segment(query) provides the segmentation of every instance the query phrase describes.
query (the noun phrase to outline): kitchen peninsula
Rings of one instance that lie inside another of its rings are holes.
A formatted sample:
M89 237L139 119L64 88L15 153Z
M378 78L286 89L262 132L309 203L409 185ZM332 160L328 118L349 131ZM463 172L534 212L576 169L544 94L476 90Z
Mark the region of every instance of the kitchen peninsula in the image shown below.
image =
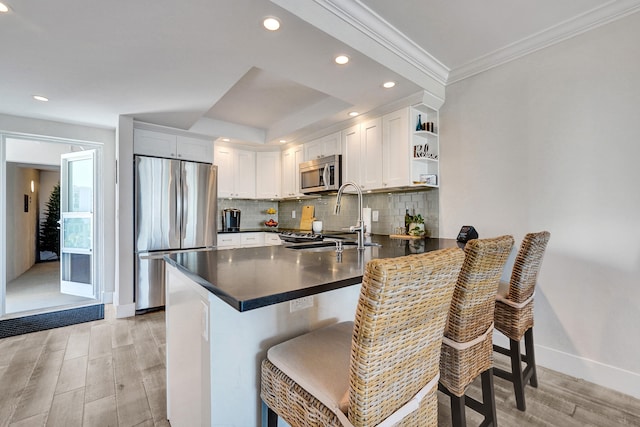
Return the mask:
M428 239L411 242L390 239L386 236L373 236L367 243L381 246L368 246L362 251L347 246L340 258L332 247L313 249L295 249L285 246L278 246L179 253L167 258L167 406L168 418L174 427L197 425L254 427L260 425L260 401L259 397L260 365L269 347L310 330L340 321L353 319L360 288L364 267L370 259L396 257L458 245L454 239Z

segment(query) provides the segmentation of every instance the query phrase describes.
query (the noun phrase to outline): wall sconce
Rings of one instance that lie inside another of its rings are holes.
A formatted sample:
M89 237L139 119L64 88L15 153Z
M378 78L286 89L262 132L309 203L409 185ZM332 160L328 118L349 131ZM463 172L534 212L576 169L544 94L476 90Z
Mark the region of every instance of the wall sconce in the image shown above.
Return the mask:
M35 185L34 180L31 180L30 187L32 193L34 193L35 189Z

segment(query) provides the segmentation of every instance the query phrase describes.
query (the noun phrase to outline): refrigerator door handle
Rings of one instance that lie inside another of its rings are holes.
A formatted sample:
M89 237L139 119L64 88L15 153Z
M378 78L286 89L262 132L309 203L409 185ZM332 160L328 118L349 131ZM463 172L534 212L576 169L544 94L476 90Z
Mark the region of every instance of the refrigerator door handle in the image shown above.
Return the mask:
M189 210L191 207L189 203L189 195L188 193L189 189L188 187L189 183L187 167L185 162L181 162L181 201L182 205L180 222L181 221L180 237L181 247L185 248L185 237L188 223L189 215Z
M182 209L182 198L183 200L181 189L181 175L182 163L178 162L176 167L172 168L173 178L172 192L175 199L175 203L173 203L175 210L173 216L173 233L175 241L174 247L181 247L181 217L180 213Z

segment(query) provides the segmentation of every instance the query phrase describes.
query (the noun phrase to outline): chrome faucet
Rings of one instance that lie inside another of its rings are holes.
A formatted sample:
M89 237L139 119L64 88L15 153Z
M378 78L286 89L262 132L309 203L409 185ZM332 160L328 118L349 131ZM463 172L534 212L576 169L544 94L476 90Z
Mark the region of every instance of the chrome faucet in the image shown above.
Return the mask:
M340 186L337 196L335 210L336 215L340 213L340 205L343 192L346 187L352 186L356 189L358 197L358 212L359 216L357 222L355 226L350 226L349 231L358 233L357 242L357 248L360 250L364 250L364 237L365 229L363 219L363 197L361 188L356 184L352 182L346 182Z

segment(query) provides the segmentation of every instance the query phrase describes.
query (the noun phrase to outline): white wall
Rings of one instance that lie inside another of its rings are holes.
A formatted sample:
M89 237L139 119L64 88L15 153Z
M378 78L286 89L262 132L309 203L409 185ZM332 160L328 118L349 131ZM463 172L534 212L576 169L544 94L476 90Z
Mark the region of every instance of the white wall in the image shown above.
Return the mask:
M105 302L111 302L113 297L115 278L115 148L115 134L114 130L22 117L0 114L0 133L9 133L23 136L27 135L59 138L85 142L90 142L102 144L102 160L99 166L104 186L101 190L103 207L102 218L102 224L98 224L98 228L103 228L104 236L101 248L104 257L103 298Z
M6 278L7 282L16 278L33 266L36 260L36 241L38 237L37 223L38 219L38 188L32 193L30 188L31 180L35 183L39 183L39 171L35 169L19 167L13 163L7 163L7 240L13 242L6 254ZM29 197L28 212L24 212L24 194Z
M551 238L541 272L536 298L534 330L538 363L640 397L640 266L640 229L637 222L640 205L640 169L637 164L640 157L640 55L640 14L636 14L447 87L447 100L441 111L441 236L454 238L462 224L474 224L482 238L510 233L519 241L526 232L549 230Z

